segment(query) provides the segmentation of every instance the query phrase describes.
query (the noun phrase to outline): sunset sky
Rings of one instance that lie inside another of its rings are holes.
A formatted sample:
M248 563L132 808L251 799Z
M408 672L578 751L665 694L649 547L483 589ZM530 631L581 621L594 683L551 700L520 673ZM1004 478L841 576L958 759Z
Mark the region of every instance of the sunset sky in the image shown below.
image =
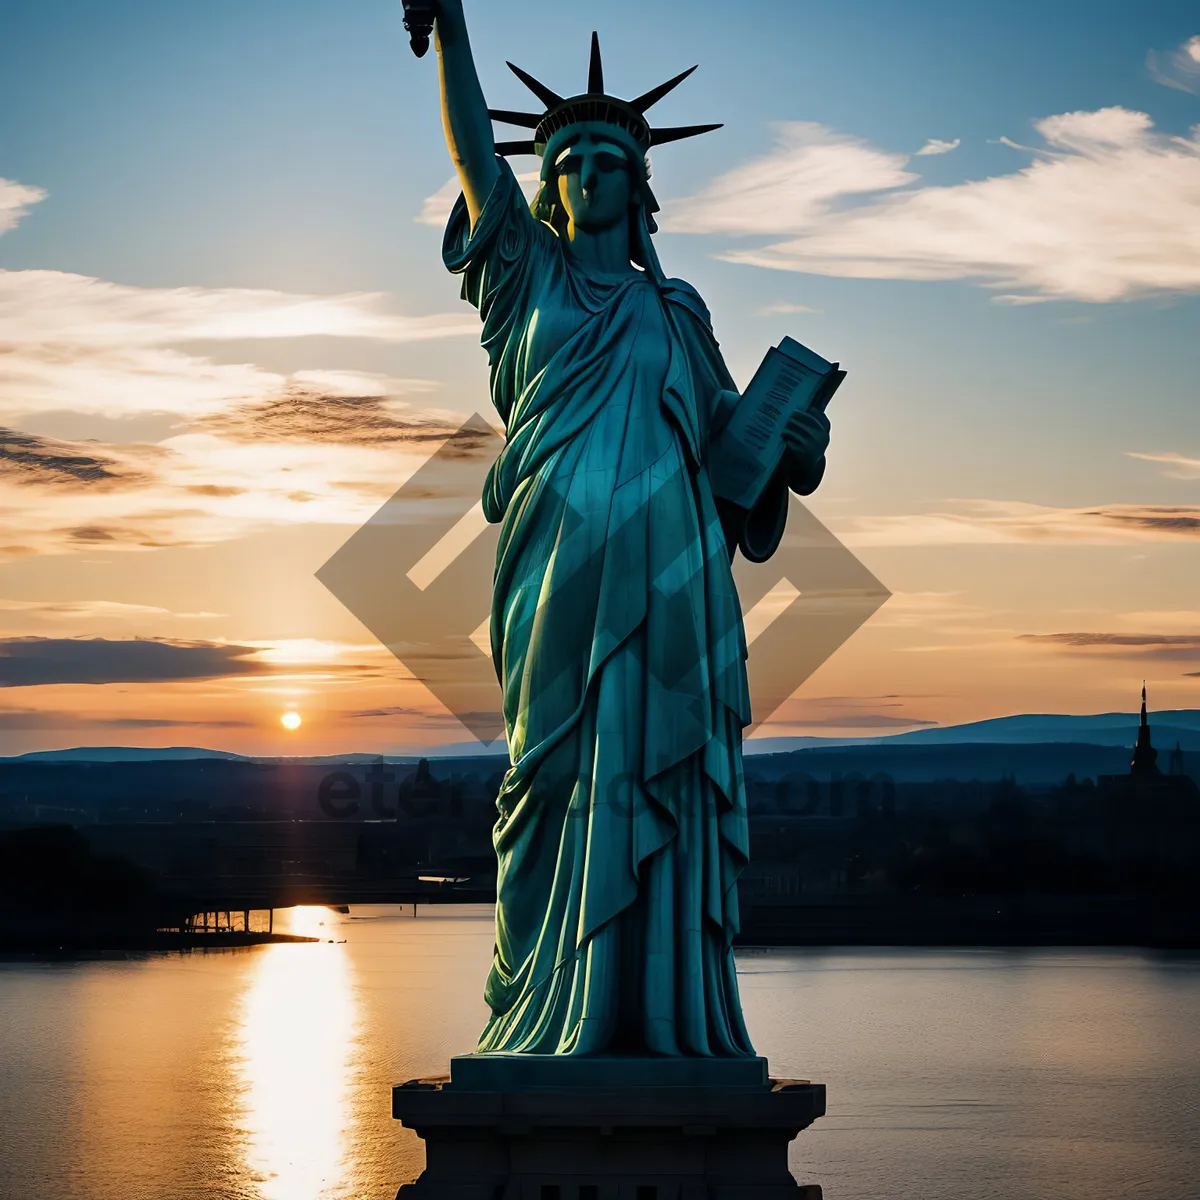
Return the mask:
M701 68L650 114L657 125L724 121L720 131L653 152L663 267L700 289L734 376L744 386L767 347L789 333L850 371L830 410L834 434L824 484L806 505L894 595L804 686L764 732L861 735L1031 711L1081 713L1133 708L1144 676L1156 708L1200 708L1200 14L1184 2L961 4L872 0L609 0L604 4L465 1L481 79L493 106L526 109L532 100L503 64L509 58L564 94L584 90L589 32L599 29L609 91L631 97L696 62ZM470 414L492 412L477 318L440 262L441 227L456 190L441 133L435 61L410 55L397 0L211 0L207 2L8 0L0 28L0 755L79 744L200 745L254 753L378 751L469 740L465 731L313 574ZM303 716L294 733L279 723L289 707Z

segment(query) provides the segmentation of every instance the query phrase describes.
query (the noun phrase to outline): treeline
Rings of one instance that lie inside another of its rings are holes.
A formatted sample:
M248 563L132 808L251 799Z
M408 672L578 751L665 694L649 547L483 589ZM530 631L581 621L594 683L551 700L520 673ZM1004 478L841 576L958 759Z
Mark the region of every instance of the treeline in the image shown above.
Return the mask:
M1175 903L1200 904L1194 870L1200 858L1200 793L1190 779L1161 778L1144 787L1117 780L1104 787L1071 779L1047 793L1031 794L1009 779L988 785L989 798L983 804L955 810L942 805L867 808L851 821L789 820L780 816L752 818L751 862L777 864L780 872L795 872L794 892L835 891L935 897L1038 894L1052 896L1128 895Z
M43 826L0 832L0 911L83 912L114 914L141 912L153 902L156 893L146 872L124 857L96 854L84 834L69 826Z

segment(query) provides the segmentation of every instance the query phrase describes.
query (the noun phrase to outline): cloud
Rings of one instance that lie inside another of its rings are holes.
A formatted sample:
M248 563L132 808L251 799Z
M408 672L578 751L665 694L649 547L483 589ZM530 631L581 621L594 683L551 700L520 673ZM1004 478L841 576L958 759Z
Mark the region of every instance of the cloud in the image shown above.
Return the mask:
M10 613L26 619L54 621L60 620L80 623L113 620L120 621L133 620L141 623L166 618L182 620L218 619L226 614L210 612L180 612L159 606L102 600L57 601L39 600L19 600L0 598L0 614Z
M68 444L21 433L0 427L0 474L18 484L64 487L69 489L126 487L144 484L149 477L144 471L106 455L84 451Z
M1126 647L1168 646L1200 649L1200 634L1190 635L1166 634L1130 634L1099 632L1062 632L1046 634L1024 634L1019 636L1024 640L1044 642L1073 647L1111 646Z
M1166 468L1163 473L1168 477L1180 479L1200 479L1200 458L1189 457L1173 452L1168 452L1156 454L1133 452L1127 452L1129 457L1163 464Z
M424 200L421 211L414 219L415 222L443 229L448 220L455 202L462 189L458 177L453 177Z
M0 410L0 418L63 410L117 417L140 413L175 413L191 416L222 410L230 401L264 398L282 391L285 378L249 364L222 364L178 350L179 343L313 337L357 338L396 343L478 334L478 318L470 312L415 317L387 312L379 294L302 295L263 289L137 288L59 271L0 271Z
M478 317L469 312L415 318L391 313L378 294L311 296L255 289L136 288L53 271L0 271L0 417L14 430L0 435L0 517L7 528L0 559L90 547L134 549L211 544L296 521L359 525L423 460L431 443L452 436L462 417L410 408L400 397L431 392L435 383L351 370L274 373L248 363L216 363L167 343L328 336L398 343L479 333ZM37 424L42 413L59 429L100 416L120 446L18 431L22 422ZM148 428L160 421L154 444L124 441L124 427ZM80 520L77 492L88 488L87 520ZM355 480L358 491L336 486L335 480ZM34 504L26 494L33 487L42 492Z
M462 418L443 412L419 412L398 398L434 389L434 383L351 370L278 373L247 362L219 362L194 351L201 344L322 337L398 344L479 334L478 316L466 310L420 316L395 313L382 293L296 294L270 289L204 287L142 288L55 270L0 270L0 517L5 529L0 561L41 553L211 544L297 521L358 525L422 463L430 444L453 437ZM11 228L44 191L0 178L0 232ZM77 497L86 488L88 503L83 516Z
M186 485L184 490L188 493L207 497L222 498L233 497L245 494L248 489L232 485L196 484L192 485Z
M458 439L453 415L413 411L384 397L352 397L346 406L337 395L316 395L306 390L196 421L183 432L152 446L102 447L94 443L53 442L17 434L32 445L15 447L23 459L5 462L0 442L0 522L7 538L0 546L0 560L36 553L60 553L83 547L125 550L213 544L294 523L360 525L423 463L436 439ZM459 449L464 456L478 452L480 439L464 436ZM114 476L92 484L78 478L92 472ZM80 520L80 488L87 488L86 520Z
M786 302L778 302L763 307L757 310L759 316L768 316L792 314L816 314L822 310L805 305Z
M906 187L918 178L905 169L908 159L809 122L781 125L775 150L718 178L700 193L676 203L665 227L671 231L765 237L788 235L786 239L747 249L726 249L717 256L723 260L776 269L855 278L978 281L986 286L1018 290L1009 302L1051 299L1109 302L1154 294L1200 291L1200 243L1193 232L1200 224L1200 126L1183 138L1158 133L1147 114L1118 107L1048 116L1034 124L1045 144L1030 164L1014 172L947 186ZM867 201L847 207L846 199L862 196Z
M120 682L159 682L267 673L272 667L256 658L259 649L253 646L197 641L186 642L155 638L124 639L20 637L0 639L0 687L14 687L71 684L102 684Z
M962 140L956 138L952 140L930 139L919 149L915 152L915 156L931 156L945 154L957 149Z
M275 680L361 678L372 673L372 668L361 663L332 661L360 648L300 639L251 644L152 637L119 638L22 636L0 638L0 688L73 684L148 683L258 676ZM368 658L376 648L366 648ZM379 657L388 658L379 647Z
M773 151L717 178L696 196L675 201L666 207L661 225L668 233L745 234L803 233L828 217L836 200L901 187L919 178L905 170L906 156L873 148L863 139L837 134L814 122L789 122L776 125L777 143Z
M1145 610L1141 611L1114 614L1118 620L1138 629L1153 627L1163 632L1181 631L1190 634L1200 629L1200 610Z
M457 435L462 419L453 415L412 409L386 394L356 395L331 394L312 386L317 380L296 377L283 395L237 406L221 414L215 414L193 423L193 429L213 432L236 441L284 441L388 447L398 444L439 444Z
M182 287L172 288L138 288L56 270L0 271L0 336L9 342L78 347L153 346L193 341L212 341L316 336L378 339L393 342L407 342L477 332L477 319L466 313L413 317L384 311L385 296L377 293L350 293L325 296L287 293L268 289Z
M926 719L901 717L887 714L867 713L847 713L840 716L832 716L825 718L813 718L782 716L770 724L785 724L799 728L884 729L907 728L922 726L936 726L940 722Z
M1200 634L1177 634L1155 633L1130 634L1103 632L1063 632L1046 634L1021 634L1017 640L1060 648L1070 651L1099 652L1159 661L1191 663L1200 659Z
M981 621L993 619L996 612L966 602L961 591L945 592L894 592L886 606L871 619L874 628L915 629L935 629L943 633L967 629L975 634Z
M30 207L44 199L47 193L43 189L23 184L0 177L0 234L13 229L27 212Z
M424 727L461 728L462 723L459 718L449 712L409 706L387 706L379 708L347 712L341 715L351 719L374 719L404 717L418 719ZM496 714L484 714L464 713L467 719L478 716L494 718Z
M884 693L877 695L841 695L794 697L788 702L796 706L802 705L814 707L818 709L835 708L890 708L903 707L904 702L915 699L945 698L931 693Z
M457 177L452 177L435 192L424 200L421 211L413 220L418 223L444 229L454 205L462 189ZM540 180L540 171L517 173L516 178L528 200L532 201Z
M1200 35L1194 35L1163 59L1152 49L1147 56L1147 67L1152 79L1165 86L1193 94L1200 94Z
M849 546L895 546L1016 543L1120 545L1147 542L1166 542L1200 538L1200 506L1169 506L1112 504L1083 508L1057 508L1016 501L966 500L956 502L962 510L956 511L847 518L835 524L838 536Z
M10 732L49 729L83 729L106 730L194 727L242 728L252 726L253 722L236 719L209 720L125 717L93 717L65 711L30 709L0 709L0 731Z

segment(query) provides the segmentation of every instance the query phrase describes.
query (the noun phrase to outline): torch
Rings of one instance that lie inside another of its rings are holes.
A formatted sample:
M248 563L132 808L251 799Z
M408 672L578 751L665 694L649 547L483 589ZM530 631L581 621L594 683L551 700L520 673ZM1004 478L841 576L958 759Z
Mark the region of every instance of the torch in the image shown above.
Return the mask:
M403 0L404 17L403 24L410 36L410 45L413 52L417 57L422 57L428 50L435 19L435 0Z

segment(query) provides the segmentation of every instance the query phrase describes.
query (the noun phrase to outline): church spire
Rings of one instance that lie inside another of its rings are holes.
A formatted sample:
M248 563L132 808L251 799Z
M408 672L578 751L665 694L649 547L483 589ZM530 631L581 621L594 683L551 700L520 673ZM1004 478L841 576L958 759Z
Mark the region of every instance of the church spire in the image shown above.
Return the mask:
M1152 744L1147 712L1146 690L1145 681L1143 681L1139 730L1131 764L1131 773L1137 775L1156 775L1160 773L1156 763L1157 751Z

